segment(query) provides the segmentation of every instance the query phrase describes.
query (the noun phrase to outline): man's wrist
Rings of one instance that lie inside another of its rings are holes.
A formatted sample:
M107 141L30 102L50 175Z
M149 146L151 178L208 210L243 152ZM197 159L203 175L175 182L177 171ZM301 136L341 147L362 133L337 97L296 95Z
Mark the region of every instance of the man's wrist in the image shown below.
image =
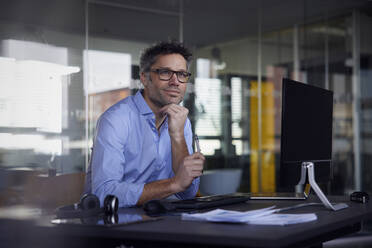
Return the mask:
M175 194L181 192L182 190L181 186L178 184L175 177L173 177L169 179L170 181L170 188L174 195Z
M183 142L185 140L184 136L184 132L179 132L175 133L169 133L171 140L177 142Z

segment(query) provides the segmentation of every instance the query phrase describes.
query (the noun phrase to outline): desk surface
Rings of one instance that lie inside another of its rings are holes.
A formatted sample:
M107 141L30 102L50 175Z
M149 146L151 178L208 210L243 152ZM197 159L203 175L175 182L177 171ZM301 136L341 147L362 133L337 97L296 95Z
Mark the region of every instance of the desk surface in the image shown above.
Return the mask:
M73 239L88 240L95 242L99 240L109 240L122 243L127 245L151 247L163 247L188 246L197 247L201 246L260 247L296 247L321 243L359 230L361 222L369 217L372 213L372 207L371 203L366 204L354 203L345 198L330 197L332 202L346 202L351 207L337 212L331 211L322 206L310 206L290 211L286 213L308 213L313 212L317 214L318 219L312 222L283 226L268 226L201 222L180 220L180 216L163 216L161 220L117 227L98 227L74 225L60 225L56 226L49 224L50 217L37 222L29 234L34 236L41 232L44 237L55 237L54 242L59 235L65 240L68 236ZM247 203L231 205L223 208L234 210L251 210L276 205L278 208L302 203L298 201L276 201L252 200ZM143 214L142 209L134 208L130 209L119 209L120 213L137 214ZM306 202L317 201L312 198Z

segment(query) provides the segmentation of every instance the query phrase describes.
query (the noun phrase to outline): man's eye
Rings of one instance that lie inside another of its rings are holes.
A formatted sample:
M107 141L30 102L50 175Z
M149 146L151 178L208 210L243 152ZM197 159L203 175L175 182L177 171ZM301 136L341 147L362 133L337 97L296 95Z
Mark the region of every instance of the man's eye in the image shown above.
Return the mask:
M169 70L163 69L165 70L159 70L159 73L163 75L169 75L171 72Z
M178 76L180 76L186 78L188 75L188 73L184 72L178 72Z

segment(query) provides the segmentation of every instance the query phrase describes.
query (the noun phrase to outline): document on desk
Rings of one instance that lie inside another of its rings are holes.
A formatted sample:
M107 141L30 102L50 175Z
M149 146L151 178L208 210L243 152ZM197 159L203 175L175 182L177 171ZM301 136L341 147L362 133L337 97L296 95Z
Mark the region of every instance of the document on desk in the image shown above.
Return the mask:
M275 209L275 206L270 207L256 210L246 211L234 211L228 210L218 209L203 213L198 213L192 214L182 213L182 220L203 221L216 222L237 223L241 223L257 225L286 225L302 223L313 221L317 219L317 217L314 213L300 214L279 214L277 209Z

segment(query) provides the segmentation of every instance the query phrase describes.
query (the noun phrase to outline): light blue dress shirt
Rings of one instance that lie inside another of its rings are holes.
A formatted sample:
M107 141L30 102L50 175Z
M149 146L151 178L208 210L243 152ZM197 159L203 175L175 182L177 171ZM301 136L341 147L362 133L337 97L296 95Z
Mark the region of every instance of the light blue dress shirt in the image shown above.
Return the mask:
M92 193L98 196L102 205L106 194L112 194L118 197L120 207L125 207L134 206L137 202L142 193L145 184L150 182L173 177L171 145L170 137L168 131L168 123L167 118L160 129L160 134L158 133L155 123L155 115L145 101L140 91L133 96L129 96L112 106L102 114L97 123L97 132L95 137L91 162L86 176L85 189L85 193ZM193 180L192 184L183 192L174 195L180 199L187 199L195 196L199 186L199 178ZM192 143L192 133L190 120L188 118L185 123L184 132L185 138L189 153L193 154Z

